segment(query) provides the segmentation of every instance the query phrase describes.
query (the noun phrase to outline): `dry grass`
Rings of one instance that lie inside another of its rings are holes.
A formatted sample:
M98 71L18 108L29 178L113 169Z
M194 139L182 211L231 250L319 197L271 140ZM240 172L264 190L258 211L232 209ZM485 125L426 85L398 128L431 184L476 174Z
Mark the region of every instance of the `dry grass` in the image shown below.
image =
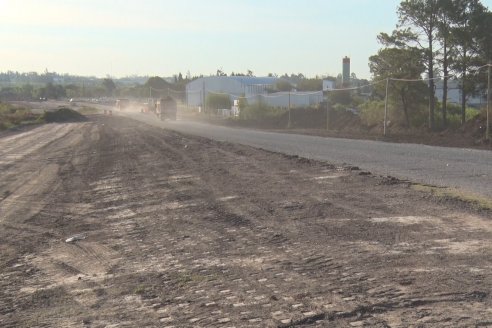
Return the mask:
M470 204L475 208L481 210L492 210L492 199L483 196L461 191L453 188L448 188L432 186L420 184L413 184L412 187L415 190L424 192L429 193L438 198L445 199L449 199L464 202Z
M27 124L31 124L35 123L39 116L34 114L28 109L15 107L9 104L4 104L0 103L0 131L16 127L17 126Z

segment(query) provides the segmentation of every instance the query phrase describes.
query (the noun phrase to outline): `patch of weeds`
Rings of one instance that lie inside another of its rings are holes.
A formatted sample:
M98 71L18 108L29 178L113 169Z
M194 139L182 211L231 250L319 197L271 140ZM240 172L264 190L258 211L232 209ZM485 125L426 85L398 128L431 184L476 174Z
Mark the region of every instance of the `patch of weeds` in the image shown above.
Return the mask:
M0 103L0 131L14 128L21 125L32 124L36 123L36 119L38 118L38 115L33 114L30 109L16 107L9 104L4 104Z
M443 200L447 200L460 202L465 203L471 205L473 209L492 211L492 200L488 198L482 196L464 192L452 188L432 186L420 184L412 184L412 189L423 192L431 194L433 196Z
M146 289L145 285L141 285L143 284L136 286L134 290L134 293L138 295L143 295L145 293Z
M201 275L195 274L185 273L181 273L183 274L179 274L176 278L176 282L177 282L179 286L183 286L189 283L194 282L199 282L204 281L206 277Z
M29 308L44 308L51 307L59 305L68 304L70 300L70 296L67 293L63 287L54 287L56 288L42 289L36 290L31 296L29 302L25 305Z
M11 194L11 191L9 190L5 190L7 191L4 191L3 195L3 199L4 199L8 198Z
M76 111L84 115L88 115L100 113L100 112L101 111L96 108L92 107L88 107L84 106Z

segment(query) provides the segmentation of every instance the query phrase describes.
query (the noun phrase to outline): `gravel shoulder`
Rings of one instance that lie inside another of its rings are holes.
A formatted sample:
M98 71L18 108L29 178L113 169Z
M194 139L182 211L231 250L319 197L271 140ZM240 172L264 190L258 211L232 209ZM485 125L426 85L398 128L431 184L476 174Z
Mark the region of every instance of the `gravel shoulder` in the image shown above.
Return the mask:
M58 326L69 327L327 327L367 326L384 327L463 327L492 325L492 237L491 213L474 211L450 200L439 201L428 194L414 191L408 183L359 171L349 167L256 149L251 147L181 134L122 117L95 116L89 122L45 125L25 132L0 138L0 327Z

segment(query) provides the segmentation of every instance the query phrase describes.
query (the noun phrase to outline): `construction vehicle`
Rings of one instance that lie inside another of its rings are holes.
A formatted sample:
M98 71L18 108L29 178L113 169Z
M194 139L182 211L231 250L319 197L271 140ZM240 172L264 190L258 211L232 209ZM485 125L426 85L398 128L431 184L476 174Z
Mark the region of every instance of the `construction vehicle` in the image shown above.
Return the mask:
M162 98L157 101L155 105L155 112L158 118L162 120L170 119L171 120L176 120L177 112L177 103L172 97L168 96L166 98Z
M143 113L149 113L154 111L154 107L151 104L147 103L143 103L140 108L140 112Z
M115 107L121 111L122 110L128 107L130 103L129 99L117 99L116 102Z

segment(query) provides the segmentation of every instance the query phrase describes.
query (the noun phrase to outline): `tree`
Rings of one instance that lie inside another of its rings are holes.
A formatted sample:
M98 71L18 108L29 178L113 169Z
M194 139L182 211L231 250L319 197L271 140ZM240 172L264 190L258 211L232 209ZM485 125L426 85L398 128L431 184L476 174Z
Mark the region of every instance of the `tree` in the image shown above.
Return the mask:
M116 89L116 85L112 79L108 78L104 78L102 82L102 84L106 92L107 97L108 96L112 96L115 89Z
M492 27L492 13L484 10L479 13L476 18L477 22L475 24L475 39L478 45L478 51L484 61L488 64L492 59L492 34L489 32Z
M221 70L222 69L217 69L216 75L219 76L226 76L228 75Z
M456 0L438 0L438 8L439 6L438 15L439 19L438 24L438 38L441 44L442 55L441 60L443 75L443 90L441 106L443 124L443 128L447 128L447 99L450 59L450 52L452 52L452 25L456 17Z
M275 84L275 89L279 91L285 92L289 91L289 93L292 89L292 86L289 81L288 81L284 79L279 79Z
M316 78L312 78L314 79L303 79L298 82L297 86L297 90L300 91L321 91L322 89L322 83L323 85L322 79Z
M70 84L65 86L66 93L68 98L75 98L80 96L80 87L75 84Z
M21 99L25 99L29 100L33 98L34 88L31 84L23 84L20 89L20 93Z
M340 104L343 105L347 106L351 104L353 99L352 98L351 90L345 90L347 89L342 90L338 90L334 89L336 90L330 92L329 95L329 101L330 105Z
M43 87L38 89L37 92L37 97L49 98L53 99L57 99L60 97L64 97L66 96L66 92L62 85L54 85L53 83L49 82Z
M374 80L385 80L389 78L399 79L414 80L413 82L407 81L390 80L390 84L388 90L388 98L399 107L403 110L405 125L410 127L410 110L417 110L423 99L420 95L425 87L424 81L418 82L421 78L421 74L425 71L425 67L422 61L422 55L421 50L415 47L402 48L392 47L387 47L379 50L377 54L370 57L369 63L370 70L373 75ZM376 92L381 95L385 95L385 89L386 85L381 83L375 86Z
M159 95L160 96L167 92L171 85L171 84L166 81L160 77L156 76L155 76L148 79L144 86L144 87L148 89L145 91L149 92L153 96ZM148 90L150 89L151 91Z
M486 14L486 8L477 0L453 0L454 6L454 12L452 32L452 42L454 49L454 57L450 67L460 75L461 92L461 124L465 124L465 119L466 101L469 93L473 92L476 88L476 84L474 76L470 74L474 68L478 67L478 55L483 45L479 40L482 34L488 37L491 33L482 33L486 27L484 18Z
M429 129L435 130L435 119L434 115L435 107L435 93L434 70L435 58L434 47L438 31L439 17L439 6L437 0L406 0L401 2L398 11L400 24L400 28L405 26L408 27L409 37L406 41L413 41L412 43L423 51L429 81L428 84L429 110Z
M227 109L231 108L231 101L229 96L230 95L209 93L206 98L206 108L209 109Z

